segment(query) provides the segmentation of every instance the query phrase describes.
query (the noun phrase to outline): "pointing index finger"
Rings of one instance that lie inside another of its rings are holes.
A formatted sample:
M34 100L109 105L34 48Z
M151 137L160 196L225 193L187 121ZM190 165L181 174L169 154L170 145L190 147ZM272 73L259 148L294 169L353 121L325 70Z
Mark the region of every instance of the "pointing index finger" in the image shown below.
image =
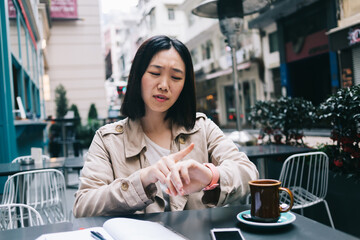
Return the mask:
M189 146L182 150L178 152L173 154L172 156L175 162L177 162L182 159L193 150L194 146L194 143L191 143Z

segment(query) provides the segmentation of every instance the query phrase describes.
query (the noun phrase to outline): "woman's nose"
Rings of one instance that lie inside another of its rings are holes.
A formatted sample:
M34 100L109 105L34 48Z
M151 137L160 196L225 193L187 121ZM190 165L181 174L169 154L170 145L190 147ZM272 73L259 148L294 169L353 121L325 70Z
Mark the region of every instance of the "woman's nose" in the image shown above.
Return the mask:
M168 91L169 86L168 83L168 77L164 76L160 79L160 81L158 85L158 89L164 91Z

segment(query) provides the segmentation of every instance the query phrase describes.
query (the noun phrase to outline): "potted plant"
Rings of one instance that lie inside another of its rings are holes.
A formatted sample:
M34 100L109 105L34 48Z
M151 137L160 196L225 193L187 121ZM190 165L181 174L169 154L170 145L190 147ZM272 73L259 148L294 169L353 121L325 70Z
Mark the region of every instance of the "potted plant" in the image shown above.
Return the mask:
M82 150L82 147L80 143L79 136L81 129L82 125L81 124L81 116L80 116L78 108L76 104L72 104L69 109L69 110L74 112L74 116L75 120L74 121L73 130L75 134L75 140L73 144L74 154L76 157L80 155L80 151Z
M61 144L59 143L61 140L61 124L57 122L53 122L49 129L49 152L51 157L59 157L61 152ZM56 116L57 119L62 119L66 114L68 110L68 100L66 96L66 91L65 87L61 84L60 84L56 87L55 92Z
M93 102L90 106L88 114L88 118L87 125L81 127L80 131L79 132L79 136L80 142L82 147L86 149L89 148L93 138L96 131L101 125L101 123L99 119L98 118L97 110L95 105Z
M335 143L332 145L322 145L319 149L327 153L331 161L330 167L335 173L345 174L349 177L356 177L358 182L360 179L360 85L344 88L338 91L319 106L319 119L329 120L331 127L331 138Z
M274 142L277 144L300 145L304 145L303 138L304 136L302 130L306 128L311 128L316 118L316 113L315 108L310 101L305 100L301 98L282 97L275 101L259 101L251 108L249 116L249 121L255 125L256 124L260 125L260 131L259 138L264 143L270 143Z

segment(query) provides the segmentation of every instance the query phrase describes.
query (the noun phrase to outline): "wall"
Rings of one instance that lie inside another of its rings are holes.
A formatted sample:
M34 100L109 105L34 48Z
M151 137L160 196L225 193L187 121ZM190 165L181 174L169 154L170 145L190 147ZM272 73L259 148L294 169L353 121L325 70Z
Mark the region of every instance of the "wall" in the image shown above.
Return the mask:
M354 22L355 19L359 20L360 18L360 3L359 1L349 0L342 0L342 2L341 21L339 21L339 26L347 25L346 23L350 21L350 22ZM352 18L350 19L345 19L347 18Z
M177 38L182 35L184 27L185 21L184 14L176 8L183 1L181 0L163 0L161 1L156 1L156 9L155 7L156 15L156 25L154 31L150 34L152 35L165 34L171 37L177 37ZM168 7L173 7L175 12L175 19L173 20L169 20L168 17Z
M55 89L61 82L67 91L67 97L69 101L69 106L75 103L78 107L82 121L86 120L91 103L95 103L99 117L107 117L107 109L104 83L105 81L105 67L101 47L100 14L99 1L95 0L78 0L78 14L79 20L71 21L52 21L51 35L49 40L47 49L48 57L48 74L50 79L51 99L46 102L46 114L56 116L55 95Z
M279 51L277 51L270 53L269 39L268 35L272 33L277 31L276 23L272 23L270 24L264 28L265 33L266 33L264 37L262 38L263 56L265 70L264 74L265 80L265 100L271 100L271 94L274 93L274 86L272 70L274 68L280 67L280 60Z

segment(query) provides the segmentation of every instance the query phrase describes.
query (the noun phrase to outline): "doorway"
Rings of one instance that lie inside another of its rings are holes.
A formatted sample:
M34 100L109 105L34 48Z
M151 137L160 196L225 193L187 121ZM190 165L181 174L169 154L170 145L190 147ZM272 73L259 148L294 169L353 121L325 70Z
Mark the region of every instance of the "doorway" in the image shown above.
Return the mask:
M331 94L331 84L330 65L329 56L328 52L323 54L293 62L288 64L289 75L291 90L291 97L301 97L307 100L312 102L314 106L318 106L322 102L326 100Z

